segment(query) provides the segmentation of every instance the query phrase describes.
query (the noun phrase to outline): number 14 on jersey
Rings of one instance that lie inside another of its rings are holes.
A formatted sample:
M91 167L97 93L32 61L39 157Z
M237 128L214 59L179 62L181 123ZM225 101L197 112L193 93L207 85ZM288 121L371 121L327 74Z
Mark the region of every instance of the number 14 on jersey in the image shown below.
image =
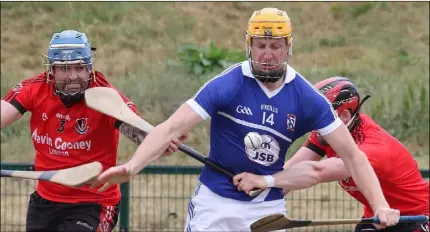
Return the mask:
M262 124L264 125L265 124L270 124L272 127L274 124L274 120L273 122L274 114L275 113L269 113L268 111L266 115L266 112L263 112Z

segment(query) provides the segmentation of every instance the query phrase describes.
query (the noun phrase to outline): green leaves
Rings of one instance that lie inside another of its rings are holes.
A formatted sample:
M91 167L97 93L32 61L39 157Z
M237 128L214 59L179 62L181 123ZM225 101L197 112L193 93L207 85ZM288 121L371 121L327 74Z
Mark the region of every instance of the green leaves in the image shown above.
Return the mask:
M208 48L200 47L196 45L190 44L185 44L181 45L178 53L179 59L183 65L184 65L188 68L189 72L195 75L200 75L212 72L218 69L224 69L234 64L242 61L246 59L245 53L240 51L230 51L224 48L218 48L213 41L211 42Z

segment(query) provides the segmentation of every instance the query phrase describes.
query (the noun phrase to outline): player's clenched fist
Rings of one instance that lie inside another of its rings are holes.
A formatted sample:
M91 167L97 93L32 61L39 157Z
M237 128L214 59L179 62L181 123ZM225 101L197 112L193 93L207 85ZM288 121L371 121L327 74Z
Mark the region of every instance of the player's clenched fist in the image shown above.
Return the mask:
M239 191L245 191L248 195L250 191L255 188L261 189L265 189L267 186L267 184L264 178L264 176L255 175L250 173L244 172L243 173L236 175L233 179L233 181L235 185Z
M165 156L169 156L173 154L175 152L179 150L179 148L180 144L188 138L188 132L187 134L183 135L178 139L173 139L173 140L169 145L169 146L163 154Z
M121 165L115 167L111 167L99 175L97 179L89 188L94 188L98 186L102 185L102 187L98 189L98 192L102 192L108 189L113 185L122 183L127 182L131 179L131 167L129 163ZM169 145L169 146L163 154L164 155L170 155L178 150L179 145L188 137L188 134L185 134L178 139L174 139Z
M392 226L396 225L399 221L400 217L400 211L395 209L387 208L381 208L375 211L375 217L378 217L380 222L379 224L374 224L374 225L378 230L381 229L382 229L388 226Z
M129 165L125 164L117 166L113 167L112 167L106 170L100 174L97 178L96 182L91 185L90 187L91 189L101 185L103 186L98 189L98 192L102 192L106 190L113 185L123 183L129 181L131 178Z

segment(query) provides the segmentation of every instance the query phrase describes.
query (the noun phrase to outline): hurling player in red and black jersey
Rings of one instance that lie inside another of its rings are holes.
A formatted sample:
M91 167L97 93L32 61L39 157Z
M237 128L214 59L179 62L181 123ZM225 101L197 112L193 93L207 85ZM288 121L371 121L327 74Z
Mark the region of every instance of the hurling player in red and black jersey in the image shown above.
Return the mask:
M316 86L332 103L339 116L348 127L359 149L365 153L377 176L385 197L391 208L400 210L400 216L424 215L429 216L429 184L421 175L417 163L405 146L387 132L367 115L358 111L361 105L369 96L361 100L358 92L355 86L349 79L341 77L333 77L317 83ZM325 182L338 181L341 187L364 206L363 217L373 217L374 213L363 195L359 190L343 162L334 151L317 133L313 132L295 155L285 163L283 171L273 175L275 187L284 188L284 192L307 188ZM429 224L427 222L422 224L412 223L399 223L395 226L383 228L379 225L369 224L358 224L354 231L413 232L420 232L429 231ZM246 190L256 187L264 189L267 185L263 177L247 173L241 181L247 181ZM326 155L327 159L321 160Z
M83 98L84 91L88 88L101 86L114 88L119 92L125 103L138 115L136 107L130 100L111 85L103 74L93 70L94 52L85 34L74 30L69 30L59 33L55 33L50 41L46 63L47 71L21 82L11 89L1 100L1 128L8 126L20 118L27 111L31 112L30 126L32 139L36 153L34 164L36 170L52 170L68 168L95 161L99 161L103 166L103 171L116 165L119 136L119 132L133 140L136 144L140 144L146 134L137 129L108 116L87 107ZM87 186L72 188L45 181L38 181L36 190L30 197L26 222L26 231L112 231L117 222L119 210L120 192L118 185L113 186L104 192L100 192ZM167 155L177 150L177 146L173 142L165 153Z

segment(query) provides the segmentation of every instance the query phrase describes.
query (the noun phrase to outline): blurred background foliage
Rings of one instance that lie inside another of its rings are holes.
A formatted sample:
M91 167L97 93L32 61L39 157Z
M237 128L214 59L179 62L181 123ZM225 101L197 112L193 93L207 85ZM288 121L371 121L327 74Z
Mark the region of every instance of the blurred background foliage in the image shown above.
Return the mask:
M84 31L97 49L96 69L107 75L108 79L136 103L144 118L155 125L163 121L198 90L205 82L232 64L246 60L244 32L249 18L255 10L271 6L286 10L292 20L294 43L291 65L313 83L332 76L345 76L351 78L358 86L362 94L368 94L372 96L363 107L363 111L369 114L388 131L405 144L412 152L418 161L421 168L429 168L429 22L429 2L271 2L52 2L1 2L1 92L2 96L19 81L44 71L40 54L46 54L47 45L53 33L68 29ZM34 155L28 124L28 114L24 119L1 131L1 160L32 162ZM207 154L209 147L209 123L205 122L191 133L187 144ZM189 165L197 162L178 152L173 156L159 160L157 164ZM125 161L134 151L136 146L122 137L119 162ZM291 156L306 138L302 137L294 143L287 155Z

